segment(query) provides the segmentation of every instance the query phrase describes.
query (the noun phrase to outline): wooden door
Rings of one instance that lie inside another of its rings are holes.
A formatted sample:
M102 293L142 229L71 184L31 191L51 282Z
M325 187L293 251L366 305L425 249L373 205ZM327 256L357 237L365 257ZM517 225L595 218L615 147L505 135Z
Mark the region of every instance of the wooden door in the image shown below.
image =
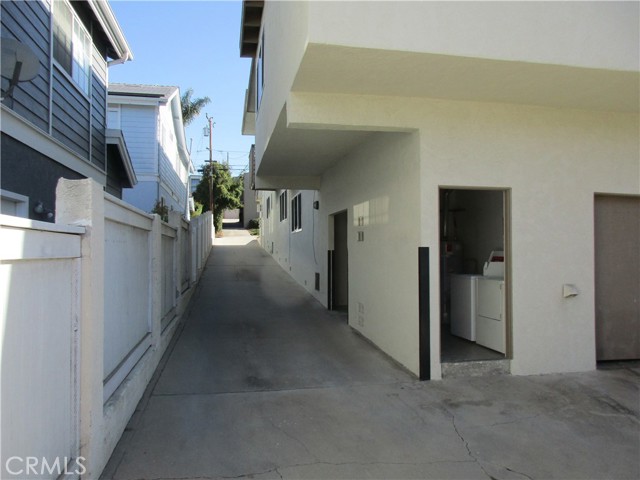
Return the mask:
M597 195L595 199L595 296L596 318L596 360L619 360L640 359L640 197Z

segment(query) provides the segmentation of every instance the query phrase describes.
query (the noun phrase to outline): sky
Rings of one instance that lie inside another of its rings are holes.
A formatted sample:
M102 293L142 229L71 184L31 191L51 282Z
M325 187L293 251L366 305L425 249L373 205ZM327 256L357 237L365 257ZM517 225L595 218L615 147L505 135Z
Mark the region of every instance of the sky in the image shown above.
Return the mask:
M197 168L209 159L209 139L203 135L203 129L209 125L204 113L212 117L215 122L212 139L213 160L227 160L227 154L234 174L239 174L248 164L248 153L253 141L253 136L242 136L241 130L245 91L248 84L251 59L239 57L239 40L242 2L238 0L230 1L201 0L197 1L180 1L151 0L143 1L121 0L111 0L110 4L133 53L134 59L122 65L115 65L109 68L109 82L178 86L182 95L189 87L193 89L192 99L207 96L212 100L186 129L187 148L191 144L192 161Z

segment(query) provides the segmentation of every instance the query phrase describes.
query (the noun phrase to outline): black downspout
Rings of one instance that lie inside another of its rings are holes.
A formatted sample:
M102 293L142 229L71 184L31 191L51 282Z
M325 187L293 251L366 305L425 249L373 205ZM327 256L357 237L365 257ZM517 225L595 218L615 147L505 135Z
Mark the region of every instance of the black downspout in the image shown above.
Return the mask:
M429 247L419 247L419 308L419 376L420 380L430 380L431 377L430 372L431 368L430 355L430 300Z

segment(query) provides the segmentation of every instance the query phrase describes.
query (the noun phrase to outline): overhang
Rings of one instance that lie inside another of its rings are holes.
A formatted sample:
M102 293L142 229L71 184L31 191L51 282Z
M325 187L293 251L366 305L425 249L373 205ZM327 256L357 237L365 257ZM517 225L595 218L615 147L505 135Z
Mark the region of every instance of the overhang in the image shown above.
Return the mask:
M309 44L307 48L292 87L292 92L303 92L432 98L518 104L606 111L638 112L640 105L640 72L590 68L426 53L348 47L334 45Z
M281 112L273 132L267 144L261 159L256 168L256 189L273 189L280 188L303 189L318 189L320 185L320 180L323 173L358 146L375 134L369 130L330 128L292 128L288 126L286 106Z
M124 137L122 130L112 129L106 129L106 142L109 149L117 153L118 159L122 165L127 178L128 183L127 188L131 188L137 184L137 179Z
M133 59L133 54L118 22L108 2L103 0L86 0L97 19L110 45L108 56L117 62L122 63Z
M240 57L255 57L257 52L264 5L264 0L244 0L242 7L242 14L240 38Z

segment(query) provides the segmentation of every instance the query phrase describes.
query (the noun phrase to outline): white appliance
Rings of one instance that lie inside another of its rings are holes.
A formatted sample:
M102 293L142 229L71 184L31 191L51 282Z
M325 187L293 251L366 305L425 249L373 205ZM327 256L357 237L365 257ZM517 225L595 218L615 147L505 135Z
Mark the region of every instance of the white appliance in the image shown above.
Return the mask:
M477 308L476 303L477 279L482 276L477 275L457 274L451 274L451 333L455 335L471 341L476 341L476 322Z
M476 342L481 345L504 354L506 351L506 328L504 287L505 283L503 279L498 277L478 277L476 287L476 318L475 322L476 338Z
M483 268L484 275L451 275L451 333L502 353L506 353L506 327L505 304L504 271L504 252L497 250L492 252Z

